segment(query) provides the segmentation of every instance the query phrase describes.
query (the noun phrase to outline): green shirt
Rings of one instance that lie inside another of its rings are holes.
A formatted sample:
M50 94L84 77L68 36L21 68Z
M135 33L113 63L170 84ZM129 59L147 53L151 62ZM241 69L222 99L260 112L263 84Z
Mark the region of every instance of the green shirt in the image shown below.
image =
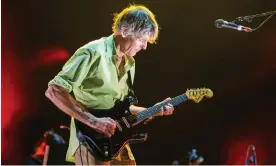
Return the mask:
M73 93L76 100L88 108L99 109L108 109L114 106L116 100L123 100L128 94L128 87L127 82L128 76L127 72L130 70L132 82L133 82L135 70L135 62L133 58L129 56L124 56L125 60L124 70L120 73L117 66L118 58L115 49L114 36L110 35L109 37L96 40L89 43L78 49L70 59L65 64L62 69L54 79L49 82L49 84L56 84L65 88L68 92ZM79 145L76 135L76 130L74 120L72 117L70 128L71 128L69 145L66 158L67 161L74 161L74 154ZM132 156L129 147L127 147L130 157Z

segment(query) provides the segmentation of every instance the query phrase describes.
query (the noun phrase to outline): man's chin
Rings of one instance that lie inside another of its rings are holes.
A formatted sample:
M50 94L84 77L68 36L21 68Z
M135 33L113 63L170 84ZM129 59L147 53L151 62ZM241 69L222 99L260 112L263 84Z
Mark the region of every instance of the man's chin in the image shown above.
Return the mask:
M134 57L136 54L137 53L130 53L132 54L128 54L128 56Z

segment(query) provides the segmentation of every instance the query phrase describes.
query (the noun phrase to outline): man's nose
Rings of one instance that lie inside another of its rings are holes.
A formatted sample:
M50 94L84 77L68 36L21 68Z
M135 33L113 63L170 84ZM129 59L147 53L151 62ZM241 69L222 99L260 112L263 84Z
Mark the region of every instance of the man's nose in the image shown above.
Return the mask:
M144 44L143 42L142 49L145 50L146 50L147 46L147 42L145 42Z

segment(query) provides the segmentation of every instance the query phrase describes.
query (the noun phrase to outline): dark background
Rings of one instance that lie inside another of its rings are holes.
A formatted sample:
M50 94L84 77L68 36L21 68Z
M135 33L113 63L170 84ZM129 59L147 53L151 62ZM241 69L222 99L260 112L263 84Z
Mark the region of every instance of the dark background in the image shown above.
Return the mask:
M10 0L2 2L1 50L2 70L2 93L1 152L2 164L26 164L27 158L32 152L35 142L39 140L45 131L52 128L58 128L59 124L69 125L69 117L58 111L44 95L48 83L61 69L66 60L73 54L76 49L88 42L111 34L112 14L120 11L130 3L144 4L155 14L161 28L159 39L157 45L148 45L148 49L139 53L136 57L136 74L134 87L141 106L150 106L168 97L172 97L184 93L187 88L207 87L213 90L214 94L213 98L204 100L198 104L188 101L176 107L176 113L168 117L159 117L146 126L141 126L136 129L149 132L149 138L145 143L133 145L132 148L138 164L171 164L173 160L184 158L192 148L196 148L199 154L205 158L204 164L244 164L247 147L251 144L255 145L257 154L258 164L276 164L275 108L276 36L276 20L275 15L258 30L252 33L239 32L231 29L217 29L214 25L215 20L220 18L232 22L236 17L262 13L276 10L276 1L268 0L212 0L208 1L190 0L139 0L135 1L117 0L82 0L78 1L52 0L43 1L31 0L20 1ZM240 23L253 28L257 27L266 17L252 19L252 24Z

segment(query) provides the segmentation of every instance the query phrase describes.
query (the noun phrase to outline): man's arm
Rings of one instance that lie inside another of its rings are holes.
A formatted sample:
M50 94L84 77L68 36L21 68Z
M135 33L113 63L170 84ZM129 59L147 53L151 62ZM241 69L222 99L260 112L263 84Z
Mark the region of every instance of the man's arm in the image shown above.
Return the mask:
M131 105L129 108L129 110L130 110L132 114L137 114L138 112L146 110L148 108L136 106L135 105Z
M80 121L94 129L99 132L109 137L110 137L114 134L116 126L116 122L110 118L98 118L89 113L88 112L85 108L72 97L67 90L60 86L53 84L51 84L45 93L46 97L50 99L58 108L68 115Z
M165 105L163 108L162 106L160 112L156 113L158 114L156 114L152 116L156 116L171 115L173 113L174 109L173 105L171 104L169 104ZM132 105L129 107L129 111L130 110L132 114L137 114L137 113L145 110L148 108ZM163 102L171 100L171 98L168 98L163 101L155 104L156 105L157 105Z
M145 121L144 123L146 124L152 120L153 120L154 117L157 116L169 115L173 114L174 108L172 104L168 104L163 107L162 106L160 112L159 112L156 114L150 117L146 120ZM130 112L135 115L136 114L139 112L146 110L148 108L136 106L135 105L131 105L129 108ZM165 99L164 101L154 104L157 105L165 101L167 101L171 99L169 98Z

